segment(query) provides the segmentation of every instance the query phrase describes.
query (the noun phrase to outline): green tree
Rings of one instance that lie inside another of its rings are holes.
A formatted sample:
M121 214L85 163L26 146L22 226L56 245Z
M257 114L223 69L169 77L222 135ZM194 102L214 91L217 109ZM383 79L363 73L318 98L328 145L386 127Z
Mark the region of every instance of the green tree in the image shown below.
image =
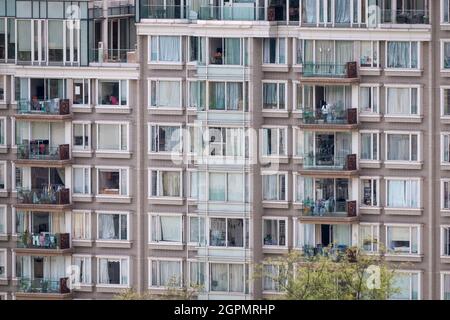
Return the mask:
M398 293L399 289L395 285L395 272L399 266L386 262L383 252L379 255L366 255L357 248L350 248L343 252L339 252L327 247L322 254L308 256L296 252L292 252L280 258L268 259L256 267L256 277L275 282L276 289L282 294L275 296L282 299L297 300L382 300ZM267 266L277 266L276 269Z

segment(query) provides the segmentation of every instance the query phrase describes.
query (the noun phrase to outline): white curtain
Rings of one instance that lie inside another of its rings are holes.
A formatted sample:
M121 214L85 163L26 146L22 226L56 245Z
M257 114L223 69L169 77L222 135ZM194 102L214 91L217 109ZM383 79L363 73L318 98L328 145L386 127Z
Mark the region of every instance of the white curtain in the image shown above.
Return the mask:
M338 23L350 23L350 0L335 0L335 22ZM356 9L357 8L353 9L356 10Z
M296 190L295 201L298 202L302 202L304 199L305 190L304 189L305 182L304 178L299 175L297 175L296 180Z
M180 276L180 262L176 261L161 261L159 262L160 270L160 286L164 286L173 285L179 286L180 284L181 277Z
M351 134L349 133L336 133L336 150L337 150L336 154L338 158L338 161L342 161L342 165L345 161L345 157L349 154L351 154L352 140Z
M372 134L370 133L364 133L362 134L361 135L361 159L366 160L372 160L371 154L372 146L372 139L371 141Z
M411 114L411 109L410 88L387 88L387 93L388 97L387 102L387 108L388 114L392 114L407 115Z
M286 39L284 38L278 38L279 51L278 56L279 58L277 63L282 64L286 63L286 59L285 55L286 49Z
M115 224L114 218L114 214L100 214L99 217L99 235L100 239L106 239L104 240L113 239L119 239L119 235L118 224Z
M227 156L238 157L243 156L244 146L245 148L244 137L244 133L243 129L237 128L227 128L226 133L226 154Z
M315 246L315 225L313 224L305 224L298 222L297 225L298 226L297 231L297 244L296 244L298 248L302 248L304 246Z
M334 64L334 41L320 40L316 41L316 45L315 49L316 53L315 60L316 63L327 64Z
M244 290L244 283L245 285L244 276L244 269L243 265L239 264L230 264L229 269L230 267L230 292L243 292Z
M393 279L393 283L392 287L396 290L395 291L391 296L391 299L398 300L409 300L410 298L411 289L410 282L410 275L408 274L404 274L396 273Z
M269 291L276 291L277 289L276 281L278 274L276 266L272 265L264 265L264 266L263 289Z
M240 45L240 38L225 38L225 64L230 65L239 65L240 63L240 52L241 54Z
M418 208L419 204L419 181L413 180L388 180L388 207L407 208Z
M210 109L217 110L224 110L225 108L225 82L211 82L210 85Z
M264 244L267 245L278 245L278 225L277 220L270 220L266 219L265 221L264 219Z
M209 176L209 199L215 201L225 201L226 181L226 174L224 173L210 173Z
M176 62L180 61L180 37L174 36L159 36L159 60L161 61L172 62Z
M390 41L388 44L388 68L408 68L410 59L410 42Z
M302 0L302 5L303 9L302 10L303 14L302 15L302 19L303 23L316 23L317 19L317 10L316 4L317 6L317 1L315 0Z
M342 65L346 64L346 63L354 60L353 57L353 41L336 41L336 64Z
M227 85L227 101L226 105L228 110L241 110L242 108L243 100L242 83L238 82L228 82Z
M98 124L98 149L116 150L120 150L120 126L113 124Z
M263 175L262 179L263 181L263 185L264 195L263 193L264 200L278 200L277 195L277 175Z
M159 216L160 228L160 241L175 242L181 242L181 221L180 217L170 216Z
M277 83L263 83L263 108L266 109L277 109Z
M228 201L241 202L243 202L244 195L244 191L243 174L239 173L229 173L227 174L228 184L227 182L228 190L227 192L228 196Z
M108 260L106 259L100 259L99 267L100 269L100 283L105 284L109 284L110 282L108 268Z
M161 175L162 176L160 190L162 190L162 195L164 196L173 197L177 197L181 196L180 191L180 172L174 172L169 171L165 172L162 172Z
M72 213L73 221L72 220L73 226L73 239L84 239L84 213Z
M226 237L226 219L224 218L211 218L210 221L210 245L215 246L224 246L226 245L225 241Z
M397 160L406 161L410 160L410 136L407 134L389 134L388 137L388 153L387 160Z
M180 95L180 81L160 81L158 89L159 89L159 100L156 106L161 107L176 108L180 107L181 100Z
M334 243L337 245L341 245L350 246L350 226L344 225L332 225L333 234L332 232L332 234Z
M211 265L210 263L211 273L211 291L221 291L223 292L228 291L228 268L227 264L222 264L212 263Z
M446 42L444 44L444 68L450 68L450 43Z

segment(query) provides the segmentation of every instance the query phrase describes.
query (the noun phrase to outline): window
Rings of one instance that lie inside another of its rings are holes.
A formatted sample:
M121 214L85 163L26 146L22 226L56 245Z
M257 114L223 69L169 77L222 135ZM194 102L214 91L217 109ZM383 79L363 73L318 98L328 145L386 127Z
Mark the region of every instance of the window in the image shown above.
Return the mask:
M209 200L212 201L237 202L243 202L247 198L246 195L248 192L248 178L246 174L238 173L225 173L209 172Z
M87 211L73 211L72 214L72 239L75 240L91 240L91 212Z
M286 38L264 38L263 41L263 64L286 64Z
M192 243L200 245L205 245L206 243L205 226L205 218L201 217L200 217L193 216L189 217L189 243Z
M149 42L150 50L149 59L151 63L181 63L181 37L177 36L151 36Z
M6 145L6 118L4 117L2 118L0 118L0 145L2 146Z
M441 210L450 210L450 180L444 179L442 179L441 182Z
M98 284L103 285L129 286L129 258L122 258L98 257Z
M442 63L441 61L443 69L450 69L450 41L442 41Z
M248 226L247 228L248 221L247 219L229 218L210 218L209 223L209 245L217 247L244 247L248 247Z
M444 300L450 300L450 274L448 273L442 273L441 271L441 299Z
M362 201L361 206L370 207L378 207L379 205L379 178L365 178L361 177L361 189L362 187L361 193L362 191L361 199Z
M150 96L149 107L152 108L182 109L181 92L181 80L150 80L149 83L149 98Z
M294 158L303 158L304 154L304 131L301 129L297 127L293 127L293 154Z
M118 169L100 168L97 169L98 179L97 183L98 187L97 192L98 195L107 196L117 196L119 195L124 196L128 196L128 169Z
M441 16L441 23L446 24L450 23L450 0L442 0L441 3L442 13Z
M247 290L247 283L246 281L248 277L246 277L247 273L247 266L243 264L212 263L211 262L209 266L210 272L210 291L215 292L234 292L245 293Z
M198 197L200 185L199 187L199 172L195 171L188 171L189 183L189 198L192 199L197 199Z
M243 39L237 38L209 38L210 58L210 64L223 65L243 65L242 60L243 54L241 50L241 46L246 46L243 43Z
M91 193L91 167L79 166L72 166L73 180L73 194L76 195L90 195Z
M204 145L208 145L207 151L209 156L218 157L220 156L225 157L240 157L244 156L245 143L244 130L240 128L209 127L202 133L204 134L199 133L202 139L207 139L209 140L203 141Z
M167 125L149 124L149 133L150 135L149 140L150 144L149 149L151 153L160 153L169 152L180 153L182 149L181 138L182 129L181 125Z
M199 287L202 289L206 288L205 287L206 267L206 262L200 262L194 261L196 262L189 262L189 287Z
M371 68L375 68L379 67L378 55L379 47L379 42L377 41L361 41L360 44L360 66L363 67Z
M419 161L420 157L419 156L419 133L386 133L386 161Z
M450 226L441 226L441 256L450 256Z
M287 246L287 219L281 219L263 218L263 246Z
M169 197L173 198L177 197L182 197L182 170L159 170L155 169L153 170L149 170L150 182L149 191L150 189L150 197Z
M181 243L182 241L183 220L181 215L172 215L154 214L150 214L150 241L154 243L162 244Z
M387 68L419 69L419 42L395 41L387 41Z
M73 255L72 258L72 264L77 267L77 269L75 275L76 276L74 285L79 284L83 285L84 284L91 284L92 282L91 257L89 256L77 255Z
M441 87L441 116L446 116L444 117L450 116L450 88L445 87Z
M128 151L128 123L97 123L97 151Z
M0 102L4 102L6 99L5 91L6 87L6 76L0 76ZM1 58L1 52L2 48L1 46L2 44L0 42L0 60ZM1 32L2 22L1 20L0 23L0 32ZM1 38L1 33L0 35ZM3 49L4 51L4 46Z
M396 208L420 208L420 179L400 179L390 178L386 180L387 194L387 207Z
M164 260L150 260L150 287L180 287L182 284L182 264L181 260Z
M262 128L262 151L263 156L287 156L287 128Z
M7 234L7 207L4 205L0 205L0 235L4 235Z
M344 68L340 67L336 69L335 65L344 65L348 62L355 61L354 57L354 48L355 42L353 41L339 40L304 40L303 49L303 72L307 71L314 74L335 76L344 73Z
M374 161L379 160L379 156L378 152L379 146L379 133L377 132L362 132L360 133L361 137L361 153L360 158L361 160L365 160Z
M204 111L206 108L206 81L188 81L189 91L189 95L188 108L197 109L195 110Z
M283 173L273 173L275 174L262 173L263 193L263 201L287 201L286 191L287 187L287 175Z
M276 83L263 83L263 110L286 110L286 84L278 82Z
M287 279L285 284L282 283L284 277L286 278L283 274L286 272L286 268L280 264L264 264L263 267L264 273L262 281L263 283L263 291L270 292L280 292L287 283Z
M441 162L444 163L449 163L450 161L450 133L441 133Z
M404 116L419 115L420 111L419 94L419 88L415 87L404 88L398 87L387 87L386 90L386 113L387 115L400 116L398 115Z
M6 190L7 171L6 168L6 161L0 161L0 190Z
M242 111L244 107L244 103L243 82L209 82L209 103L208 101L209 110L219 110Z
M375 86L371 86L361 85L360 88L360 95L359 99L360 111L362 113L372 113L376 114L379 113L379 87Z
M0 279L6 278L7 276L7 249L0 249Z
M407 225L386 225L386 241L388 252L394 254L407 255L416 254L420 254L420 237L419 226L415 225L411 226Z
M128 240L128 213L98 213L98 234L97 236L98 240Z
M359 245L360 249L367 253L374 253L378 252L379 238L379 225L377 224L361 223L359 226Z
M302 39L294 38L295 48L294 46L295 54L295 64L300 65L303 63L303 45L304 43Z
M74 79L73 82L73 104L76 105L90 105L90 80L88 79Z
M390 300L420 300L420 282L419 284L420 278L420 273L416 272L396 272L394 279L393 277L393 282L392 287L396 288L396 292L390 296Z
M98 100L97 104L101 106L128 106L128 80L98 80Z
M84 123L73 122L73 147L74 151L78 151L89 150L91 149L91 143L90 139L91 133L91 124L82 122Z

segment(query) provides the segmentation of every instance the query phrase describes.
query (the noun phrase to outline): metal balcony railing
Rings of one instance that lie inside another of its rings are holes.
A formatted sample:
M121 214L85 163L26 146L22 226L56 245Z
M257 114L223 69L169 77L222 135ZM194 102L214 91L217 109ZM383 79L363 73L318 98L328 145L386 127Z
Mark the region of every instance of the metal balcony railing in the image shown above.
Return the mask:
M148 19L188 19L188 6L174 5L143 5L141 9L141 18Z
M70 233L58 233L54 234L46 232L36 233L30 233L26 232L21 234L17 245L20 248L46 249L70 249Z
M32 279L30 278L21 278L19 282L18 291L24 293L54 293L61 294L70 293L70 290L68 286L68 278L53 279L39 278Z
M136 63L135 53L135 49L113 49L109 48L108 50L105 50L94 48L90 50L90 62L96 62L100 63L104 62L115 63Z
M42 100L40 101L36 99L28 100L22 100L18 101L18 107L17 112L18 114L41 115L70 115L70 100L64 99L54 98L56 99Z
M310 62L303 62L303 77L314 77L337 78L357 78L357 62L348 62L344 64L322 63Z
M47 144L41 143L38 141L31 141L30 143L26 143L18 146L17 153L17 160L47 160L51 161L65 160L70 160L69 146L68 144L60 145L56 147L52 147Z
M352 171L357 170L356 159L356 154L350 154L343 156L336 156L332 154L314 154L312 155L307 155L304 157L303 166L304 169L313 170L343 170Z
M381 10L380 13L381 16L380 21L382 23L397 24L430 24L429 14L428 10L417 9L415 10Z
M229 6L231 7L223 6L201 6L198 15L198 20L225 20L248 21L265 21L265 11L264 7L247 7Z
M70 190L60 185L50 185L46 187L38 189L18 189L18 195L17 200L19 204L36 204L63 205L70 204Z
M318 108L315 110L309 109L305 109L303 112L302 122L305 124L334 124L353 125L358 123L357 115L359 111L355 108L345 109L337 108L331 104L323 108Z
M303 210L302 215L305 216L331 217L354 217L357 215L356 208L356 201L342 200L335 200L333 197L328 199L310 200L303 200Z

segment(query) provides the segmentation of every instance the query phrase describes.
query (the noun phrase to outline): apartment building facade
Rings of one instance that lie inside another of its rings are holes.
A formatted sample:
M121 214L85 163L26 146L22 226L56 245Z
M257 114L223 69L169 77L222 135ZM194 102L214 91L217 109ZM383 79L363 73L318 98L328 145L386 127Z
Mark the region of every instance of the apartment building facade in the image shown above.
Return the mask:
M168 286L199 286L198 299L258 299L280 294L273 279L255 277L255 265L295 250L314 256L330 245L337 251L354 245L373 255L385 248L388 261L404 262L396 280L401 290L392 299L450 299L450 196L448 171L450 167L450 4L448 0L311 0L135 1L43 1L0 0L0 188L0 295L7 299L107 299L127 288L159 294ZM279 265L264 265L268 272L279 273Z

